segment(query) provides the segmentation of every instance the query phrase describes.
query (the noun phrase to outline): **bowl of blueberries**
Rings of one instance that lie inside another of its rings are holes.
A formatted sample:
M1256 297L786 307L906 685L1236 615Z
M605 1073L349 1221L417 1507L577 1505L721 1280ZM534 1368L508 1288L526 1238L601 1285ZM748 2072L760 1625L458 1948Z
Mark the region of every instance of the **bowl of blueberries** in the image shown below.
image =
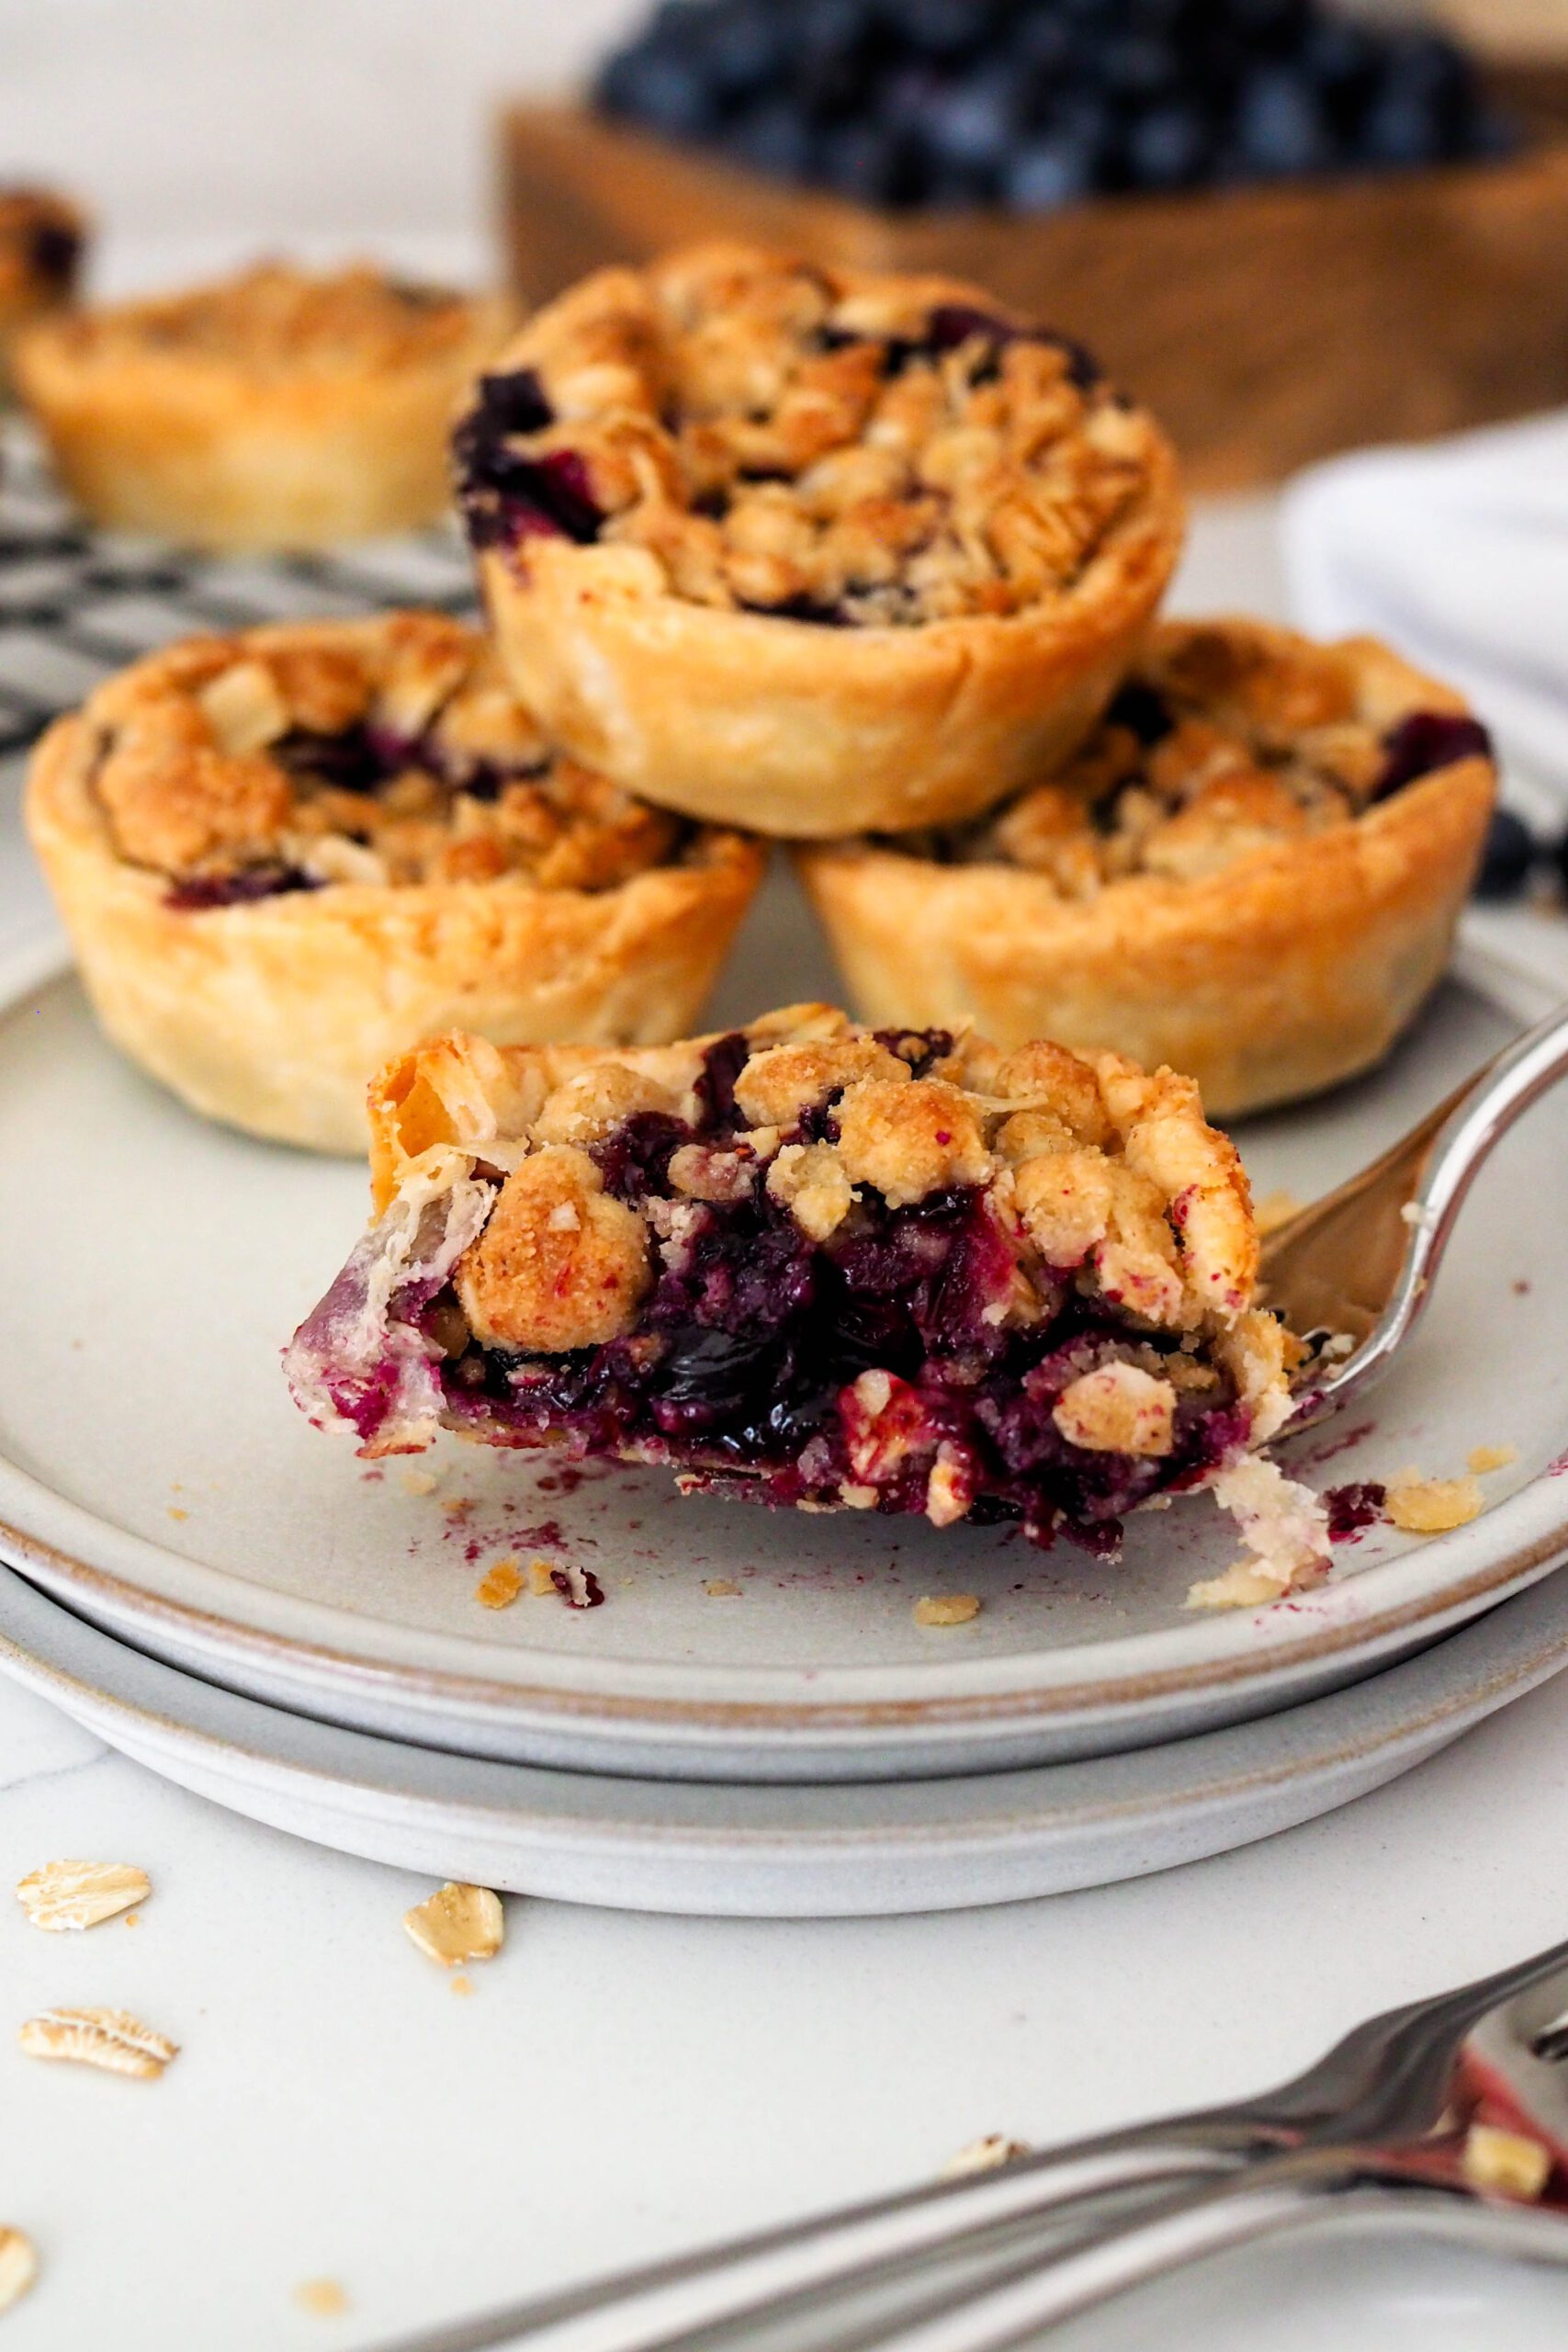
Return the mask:
M508 232L515 290L539 303L592 269L716 235L804 253L833 266L946 274L1077 337L1167 424L1193 487L1212 492L1269 482L1338 448L1454 431L1561 402L1568 337L1568 73L1480 60L1401 0L655 0L571 104L513 106L502 130Z
M1180 190L1314 175L1385 171L1495 159L1510 152L1514 138L1467 53L1439 31L1409 22L1378 24L1334 13L1314 0L666 0L601 66L592 96L602 116L727 159L743 169L874 206L901 209L983 206L1035 215L1109 194Z

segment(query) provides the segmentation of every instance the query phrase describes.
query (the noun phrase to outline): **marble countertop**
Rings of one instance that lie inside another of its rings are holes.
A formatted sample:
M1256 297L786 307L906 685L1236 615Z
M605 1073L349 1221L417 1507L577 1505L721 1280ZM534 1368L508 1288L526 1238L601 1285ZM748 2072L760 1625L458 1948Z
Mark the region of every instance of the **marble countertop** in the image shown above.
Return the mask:
M1501 1965L1568 1932L1568 1676L1388 1790L1313 1825L1220 1860L1119 1887L976 1914L815 1924L713 1922L601 1913L513 1898L502 1955L472 1970L467 2000L407 1940L400 1918L428 1885L235 1819L117 1758L38 1700L0 1681L0 1883L63 1854L138 1863L154 1885L134 1930L115 1920L79 1939L45 1938L0 1898L0 1980L14 2019L62 2001L126 2007L182 2045L164 2078L143 2084L28 2060L0 2033L0 2221L27 2228L44 2266L38 2289L4 2318L6 2352L261 2352L315 2346L368 2352L388 2336L608 2267L935 2173L958 2147L993 2130L1041 2143L1257 2088L1298 2069L1365 2013ZM1380 2233L1234 2256L1055 2335L1064 2352L1560 2352L1568 2332L1568 2280ZM1202 514L1182 592L1189 606L1280 603L1268 508L1252 503ZM37 922L40 904L0 808L0 928ZM343 2290L335 2317L304 2307L297 2290L325 2278Z

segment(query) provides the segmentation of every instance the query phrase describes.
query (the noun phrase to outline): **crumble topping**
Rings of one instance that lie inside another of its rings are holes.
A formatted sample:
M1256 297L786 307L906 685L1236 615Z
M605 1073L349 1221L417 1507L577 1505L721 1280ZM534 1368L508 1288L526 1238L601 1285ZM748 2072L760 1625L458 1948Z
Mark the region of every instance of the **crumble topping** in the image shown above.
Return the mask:
M187 640L145 658L96 689L83 709L97 741L92 788L118 855L169 879L171 903L195 911L340 882L402 887L513 878L544 889L608 891L657 864L711 855L728 839L643 805L601 776L549 752L532 719L503 684L481 634L439 614L408 612L365 623L302 623Z
M353 1427L365 1455L419 1449L444 1425L479 1441L667 1464L688 1489L713 1487L791 1506L919 1512L936 1526L1017 1518L1043 1544L1061 1526L1097 1551L1114 1550L1124 1512L1180 1488L1210 1487L1235 1516L1274 1595L1321 1569L1328 1549L1323 1506L1251 1453L1289 1419L1294 1346L1278 1320L1252 1306L1259 1253L1247 1180L1233 1145L1207 1124L1190 1080L1042 1044L1005 1056L976 1036L865 1031L829 1008L801 1005L726 1035L652 1048L500 1047L457 1035L394 1063L371 1091L379 1219L288 1351L296 1396L315 1420Z
M1395 711L1367 684L1358 642L1319 644L1280 629L1229 621L1161 624L1094 734L1055 775L968 828L893 838L884 845L945 863L1002 864L1042 876L1067 901L1084 901L1134 876L1189 883L1220 873L1249 856L1348 824L1404 785L1456 760L1491 751L1484 729L1461 711Z
M924 1627L950 1627L973 1622L980 1612L982 1605L980 1598L973 1593L956 1593L947 1595L921 1597L914 1602L912 1613L916 1624Z
M1111 391L1077 345L1020 321L975 289L938 278L836 272L737 245L705 245L645 270L603 269L538 314L502 356L455 439L460 492L476 544L514 546L538 534L641 550L669 592L703 605L841 625L900 626L968 616L1004 616L1068 594L1145 491L1159 435L1151 419Z
M1471 1522L1482 1514L1485 1502L1475 1475L1450 1480L1423 1478L1418 1471L1407 1468L1388 1484L1385 1512L1393 1524L1404 1532L1423 1534L1445 1533Z
M224 368L254 379L301 373L374 372L461 357L476 339L492 345L502 322L492 304L447 288L390 277L363 263L319 275L279 262L262 262L229 278L181 293L83 311L61 329L72 357L106 368L156 361Z

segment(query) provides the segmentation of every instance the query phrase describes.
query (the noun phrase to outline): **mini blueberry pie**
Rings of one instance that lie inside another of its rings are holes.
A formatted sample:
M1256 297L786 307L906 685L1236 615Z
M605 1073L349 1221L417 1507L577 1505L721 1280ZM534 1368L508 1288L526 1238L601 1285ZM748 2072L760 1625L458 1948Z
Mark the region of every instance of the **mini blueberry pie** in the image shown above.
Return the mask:
M364 1149L367 1081L388 1057L457 1023L503 1043L574 1038L614 1044L666 1040L690 1028L761 877L757 846L649 808L547 747L474 630L437 614L403 613L360 621L278 626L179 643L111 679L41 740L28 784L27 820L104 1028L136 1060L198 1111L271 1137L340 1152Z
M1211 1488L1242 1525L1250 1599L1316 1574L1327 1552L1322 1508L1256 1452L1288 1419L1294 1341L1252 1302L1259 1250L1247 1184L1233 1146L1207 1125L1191 1080L1036 1042L1006 1056L973 1035L859 1029L833 1010L807 1004L769 1015L742 1032L631 1053L555 1046L500 1050L462 1034L425 1046L385 1069L371 1091L374 1224L291 1345L288 1367L299 1403L318 1424L352 1430L365 1456L423 1448L442 1428L490 1444L669 1465L687 1490L715 1490L784 1507L921 1515L938 1526L1017 1521L1041 1545L1060 1531L1099 1555L1115 1552L1125 1513L1179 1490Z
M46 323L27 337L17 354L17 387L43 429L66 487L93 521L213 549L313 548L434 523L448 503L444 443L450 412L464 388L505 334L509 311L495 300L391 278L363 266L320 277L270 263L185 294L93 309Z
M1150 417L1113 391L1077 345L1023 322L968 286L935 278L833 272L739 247L706 246L649 269L600 271L536 317L485 376L455 439L458 487L503 663L555 739L634 792L692 815L814 838L965 818L1034 778L1081 739L1113 690L1175 565L1183 523L1173 453Z
M42 189L13 187L0 189L0 394L8 388L14 341L22 331L65 306L73 299L86 235L86 219L70 200Z
M1047 1033L1085 1052L1111 1049L1192 1073L1211 1111L1224 1116L1306 1095L1376 1064L1438 981L1484 842L1496 785L1487 735L1459 698L1370 639L1324 645L1250 620L1158 626L1098 730L1052 775L971 826L802 849L799 870L861 1012L874 1022L976 1021L1006 1046Z

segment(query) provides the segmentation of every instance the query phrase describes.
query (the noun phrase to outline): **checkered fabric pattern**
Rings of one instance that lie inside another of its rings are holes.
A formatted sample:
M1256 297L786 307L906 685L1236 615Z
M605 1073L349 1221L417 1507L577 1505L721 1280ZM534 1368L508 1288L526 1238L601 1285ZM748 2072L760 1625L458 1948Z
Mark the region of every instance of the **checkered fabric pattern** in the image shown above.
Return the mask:
M27 752L53 717L79 704L104 677L160 645L193 633L230 631L269 620L345 616L394 606L424 606L468 617L477 611L468 554L455 528L356 544L331 556L211 558L178 551L160 543L88 530L62 500L29 434L14 425L5 435L0 490L0 928L33 928L46 918L43 891L20 833L19 799Z

